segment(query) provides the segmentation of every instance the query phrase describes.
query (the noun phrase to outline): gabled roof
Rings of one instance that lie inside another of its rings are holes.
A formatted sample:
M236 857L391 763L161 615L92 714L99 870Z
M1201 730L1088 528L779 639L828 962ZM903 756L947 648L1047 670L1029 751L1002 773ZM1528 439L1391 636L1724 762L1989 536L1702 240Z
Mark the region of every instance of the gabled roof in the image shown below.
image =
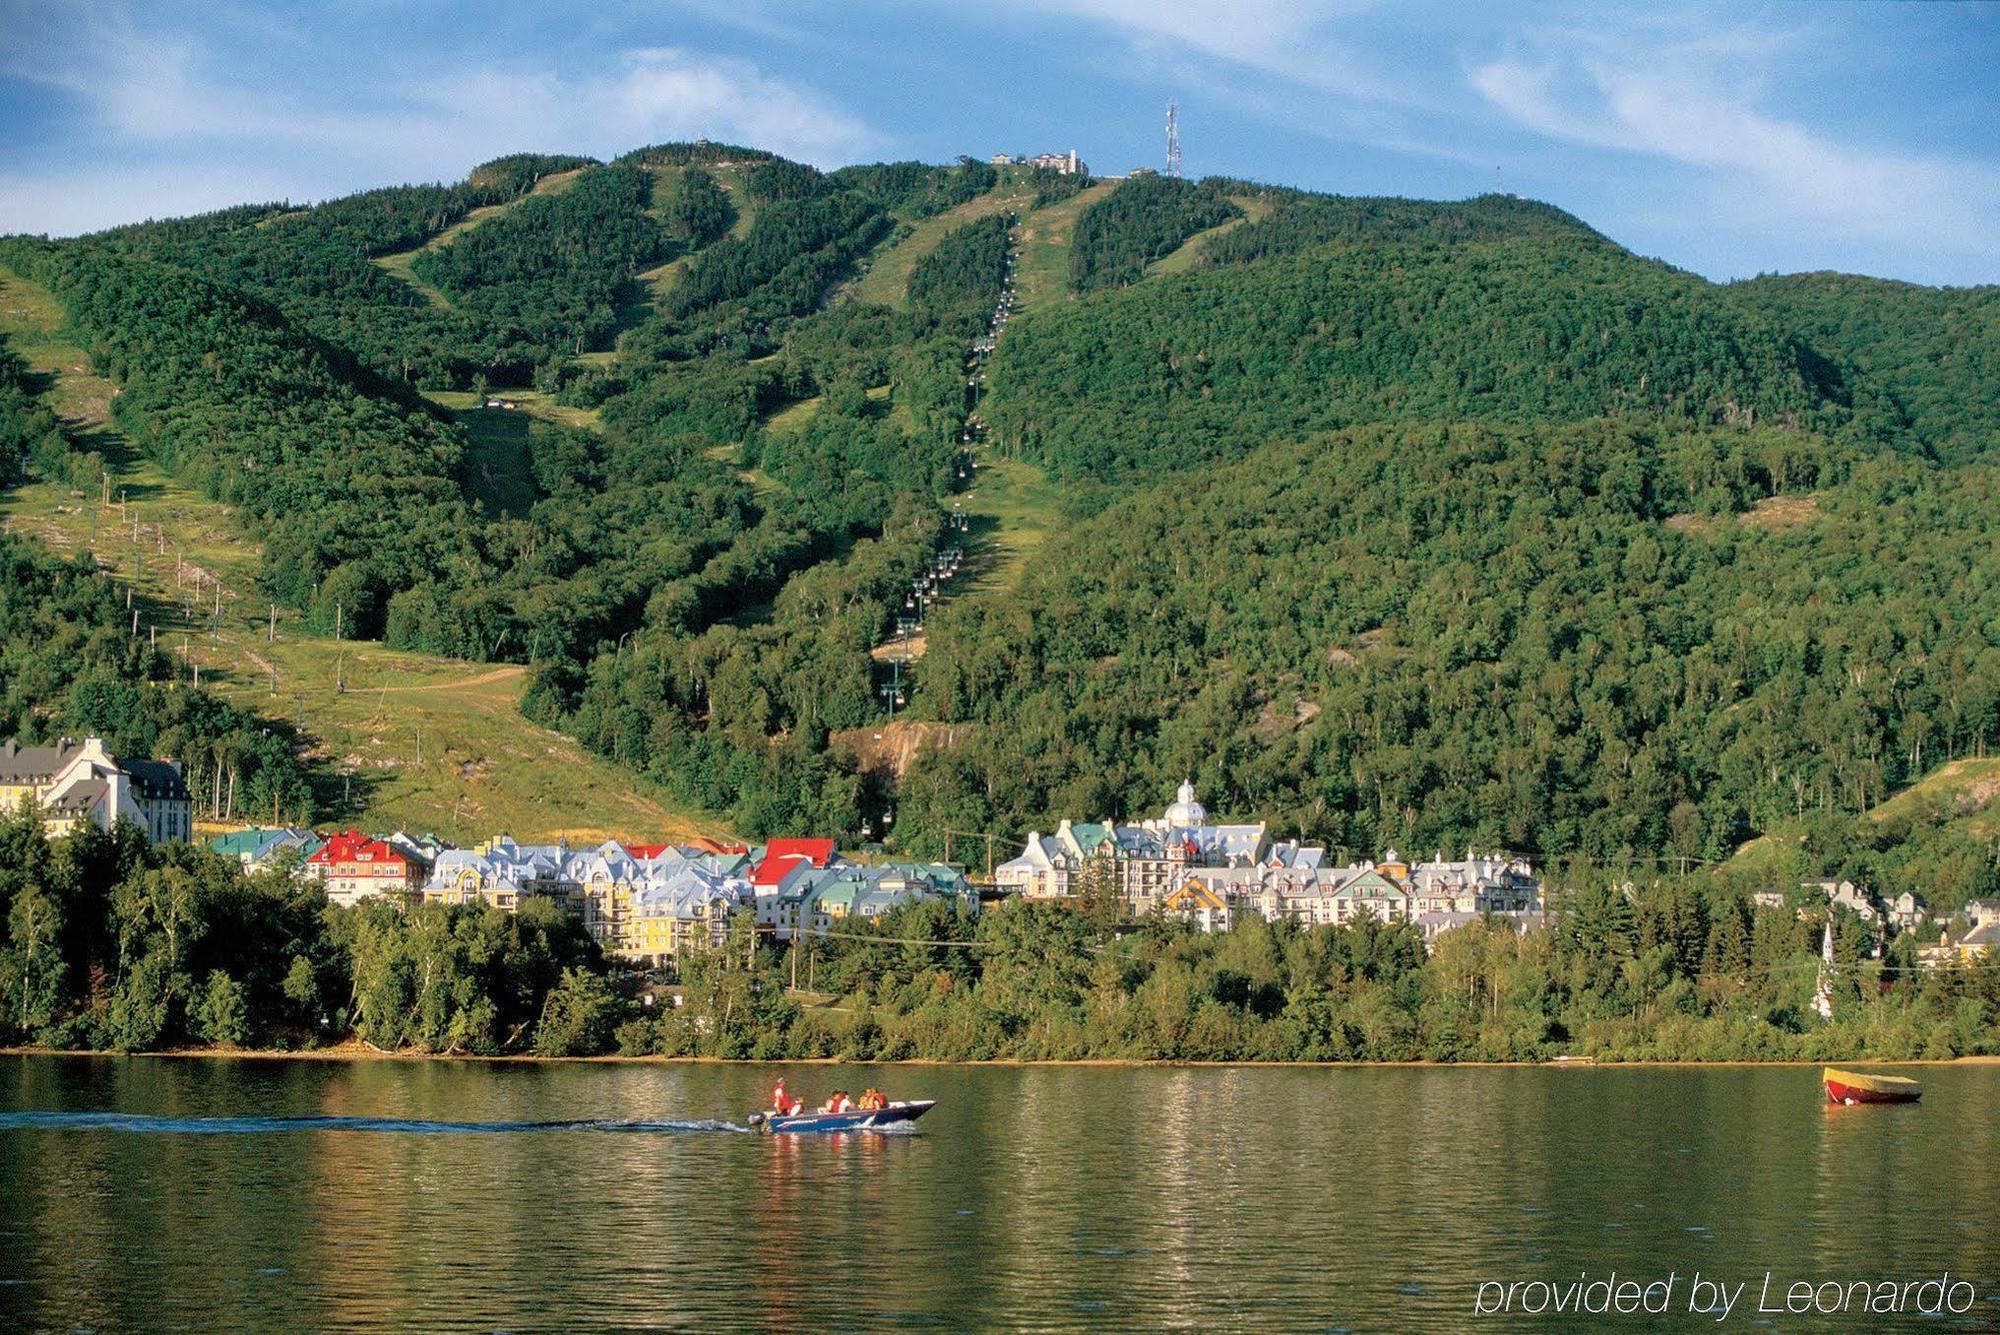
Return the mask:
M1989 947L2000 946L2000 919L1986 918L1970 929L1957 943L1960 947Z
M1200 907L1218 911L1226 907L1226 903L1222 897L1197 878L1191 878L1165 897L1164 904L1169 908Z
M1403 888L1378 872L1371 870L1362 873L1345 882L1335 894L1344 897L1357 897L1383 894L1401 896L1407 893Z
M310 863L325 865L340 862L370 861L378 865L407 867L410 860L402 850L352 829L329 835L325 844L306 859Z
M101 779L83 779L71 783L59 793L51 796L46 805L48 811L52 814L66 816L86 814L95 811L108 795L109 791L108 785Z
M282 832L258 827L251 827L212 837L208 842L208 847L213 851L226 856L240 856L244 854L254 853L276 838Z
M129 759L119 758L118 763L131 779L133 788L143 797L152 800L178 801L187 799L189 795L178 766L169 761L149 759Z
M830 863L834 854L834 840L830 838L779 838L769 842L752 878L753 885L774 886L794 867L801 863L822 869Z
M78 744L71 742L50 746L20 747L12 739L0 744L0 783L18 784L49 781L63 768L80 748Z

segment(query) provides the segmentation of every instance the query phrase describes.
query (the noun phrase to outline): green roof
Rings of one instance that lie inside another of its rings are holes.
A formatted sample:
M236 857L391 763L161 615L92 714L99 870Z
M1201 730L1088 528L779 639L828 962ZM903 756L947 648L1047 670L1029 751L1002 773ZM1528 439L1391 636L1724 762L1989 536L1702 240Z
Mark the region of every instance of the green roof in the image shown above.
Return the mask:
M1087 823L1072 823L1070 831L1079 848L1088 853L1101 843L1112 837L1111 827L1102 823L1089 822Z
M229 856L239 856L256 851L282 831L252 827L211 838L208 846L217 853Z

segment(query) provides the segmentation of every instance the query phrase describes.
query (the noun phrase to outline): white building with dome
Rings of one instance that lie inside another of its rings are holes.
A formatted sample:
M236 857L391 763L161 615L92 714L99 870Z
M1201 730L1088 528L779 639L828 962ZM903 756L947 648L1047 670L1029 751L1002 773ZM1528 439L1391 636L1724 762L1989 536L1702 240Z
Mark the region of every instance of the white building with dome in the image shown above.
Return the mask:
M1447 860L1441 850L1431 861L1413 862L1392 848L1379 857L1337 867L1324 865L1324 849L1269 838L1265 824L1212 824L1192 782L1185 779L1161 817L1134 823L1061 821L1054 833L1031 832L1020 854L994 870L996 886L1032 899L1068 899L1090 892L1094 879L1118 895L1134 918L1162 912L1187 918L1206 930L1226 930L1235 916L1246 912L1303 925L1342 925L1363 916L1418 925L1428 941L1444 931L1496 914L1527 928L1543 921L1541 884L1527 860L1498 853L1467 852L1463 859Z
M1066 898L1082 892L1087 869L1098 864L1135 916L1152 912L1192 868L1317 868L1324 850L1269 838L1265 824L1211 824L1191 781L1184 780L1161 817L1127 825L1109 821L1075 822L1064 818L1052 835L1031 832L1020 855L994 870L996 885L1031 898Z

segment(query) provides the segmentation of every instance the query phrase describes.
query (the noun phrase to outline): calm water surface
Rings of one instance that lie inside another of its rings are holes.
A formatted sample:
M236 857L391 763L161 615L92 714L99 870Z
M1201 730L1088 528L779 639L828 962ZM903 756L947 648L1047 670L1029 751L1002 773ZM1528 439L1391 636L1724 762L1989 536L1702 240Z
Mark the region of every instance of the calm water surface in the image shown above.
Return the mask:
M809 1096L838 1083L942 1100L917 1135L772 1139L735 1130L778 1067L562 1066L0 1057L0 1328L447 1330L965 1327L1418 1330L1588 1328L1572 1318L1475 1317L1480 1281L1680 1276L1667 1329L1715 1329L1714 1317L1686 1312L1692 1271L1751 1285L1725 1329L1994 1328L2000 1325L2000 1067L1930 1068L1916 1107L1825 1110L1814 1069L1115 1069L791 1068L794 1089ZM1928 1278L1945 1269L1978 1285L1965 1317L1866 1321L1759 1317L1751 1308L1762 1279Z

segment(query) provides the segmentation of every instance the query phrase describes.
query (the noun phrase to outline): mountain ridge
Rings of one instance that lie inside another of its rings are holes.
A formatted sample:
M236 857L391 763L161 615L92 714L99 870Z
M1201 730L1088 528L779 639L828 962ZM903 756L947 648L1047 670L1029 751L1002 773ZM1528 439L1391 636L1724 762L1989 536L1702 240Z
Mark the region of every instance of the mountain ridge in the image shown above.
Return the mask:
M1225 803L1278 810L1309 835L1359 845L1480 833L1552 853L1720 852L1774 821L1802 783L1828 811L1861 812L1939 757L2000 734L1987 610L1977 594L1940 592L1936 609L1858 595L1901 559L1827 539L1836 521L1888 540L1951 524L1922 578L1985 580L1983 499L1994 451L2000 288L1934 289L1822 274L1717 285L1632 254L1555 207L1499 195L1452 203L1329 196L1240 181L1100 183L969 161L817 170L753 150L699 143L634 150L609 164L542 154L495 160L455 186L389 187L301 210L259 205L56 243L0 241L0 262L50 276L72 322L125 386L119 417L169 469L235 504L275 553L262 585L318 628L382 636L402 650L526 664L525 713L743 831L894 829L899 847L930 853L946 828L999 830L1144 802L1175 768L1200 767ZM937 553L964 541L972 580L947 587L905 683L912 717L975 729L949 756L915 756L899 788L846 763L828 741L883 717L884 647ZM1429 710L1426 694L1468 690L1488 660L1589 717L1591 746L1556 763L1521 750L1523 722L1480 686L1464 708ZM1322 521L1349 534L1298 570L1287 623L1234 568L1189 559L1246 525L1282 552ZM1743 742L1722 719L1776 707L1767 690L1852 725L1856 755L1817 760L1793 737ZM966 279L885 305L854 277L922 225L930 256L963 252ZM465 413L519 413L505 507L482 505ZM1160 591L1173 571L1192 586L1179 641L1101 599L1105 579ZM1789 646L1735 687L1708 683L1714 638L1741 624ZM1593 622L1577 578L1682 607L1672 622ZM1056 534L1015 578L980 576L1011 551L1021 495ZM1458 477L1388 469L1397 449L1455 459L1505 504L1451 500ZM1386 626L1396 653L1359 656L1365 693L1334 709L1333 657ZM1495 587L1461 609L1491 644L1476 650L1439 614L1450 579ZM1421 777L1461 747L1469 774L1525 765L1513 789ZM967 354L1030 271L1034 289L987 361ZM294 420L271 411L301 376L343 407ZM1120 526L1180 514L1149 549L1107 562ZM262 440L269 468L309 480L276 491L241 466L243 441ZM991 507L981 490L1010 468L1045 479ZM1259 497L1255 513L1176 508L1215 491ZM1760 513L1780 500L1796 523L1715 527L1708 517ZM1304 629L1305 672L1254 645ZM450 298L443 309L378 260L388 254ZM1653 698L1648 673L1680 683L1685 719ZM1349 485L1388 489L1374 508L1326 498ZM1632 643L1570 661L1578 635ZM1550 502L1561 541L1523 536ZM1862 660L1904 674L1883 697ZM476 208L502 211L434 246ZM1789 586L1810 624L1767 598ZM1282 728L1285 698L1318 711Z

